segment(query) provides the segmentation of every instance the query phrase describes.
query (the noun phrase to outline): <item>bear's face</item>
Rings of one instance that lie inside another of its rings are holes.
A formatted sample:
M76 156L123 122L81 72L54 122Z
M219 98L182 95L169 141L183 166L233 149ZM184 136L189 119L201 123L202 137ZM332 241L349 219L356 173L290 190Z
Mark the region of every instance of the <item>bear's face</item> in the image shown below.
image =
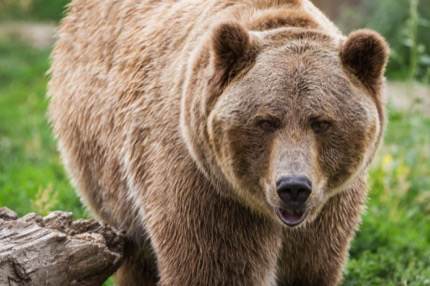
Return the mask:
M372 159L382 133L383 110L380 104L380 88L387 56L387 49L382 39L373 32L363 31L352 34L339 48L328 36L294 29L285 29L269 32L249 32L236 24L222 24L215 30L213 38L213 49L206 63L199 63L206 67L200 75L203 79L193 78L198 74L191 75L189 85L194 85L193 92L200 89L202 96L188 102L186 96L182 108L191 112L182 116L183 133L189 149L202 170L217 184L233 190L235 195L254 209L273 217L279 217L286 225L295 226L305 221L312 221L330 197L347 188L354 178L361 173Z

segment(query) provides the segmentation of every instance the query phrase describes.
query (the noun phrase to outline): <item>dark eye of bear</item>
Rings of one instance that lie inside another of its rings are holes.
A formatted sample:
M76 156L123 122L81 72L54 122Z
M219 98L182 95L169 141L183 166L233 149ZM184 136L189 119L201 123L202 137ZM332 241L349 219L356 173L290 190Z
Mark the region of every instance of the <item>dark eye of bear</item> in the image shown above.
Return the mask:
M314 132L318 134L320 134L328 131L332 125L332 124L330 121L318 119L319 118L313 118L315 119L311 119L311 127Z
M316 118L312 119L310 125L313 131L318 134L321 134L327 131L332 125L332 123L326 120L323 120Z
M275 118L267 118L263 119L259 119L257 122L257 126L266 132L274 132L280 128L281 124L280 120Z

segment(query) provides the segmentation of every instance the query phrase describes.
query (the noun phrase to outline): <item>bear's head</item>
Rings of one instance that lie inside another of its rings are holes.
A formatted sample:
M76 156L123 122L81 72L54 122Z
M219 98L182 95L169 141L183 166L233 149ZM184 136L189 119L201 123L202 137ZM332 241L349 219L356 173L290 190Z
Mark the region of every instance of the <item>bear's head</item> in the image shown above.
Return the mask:
M377 148L383 131L384 111L381 95L385 68L388 56L388 48L383 38L376 33L368 30L360 30L339 41L319 31L299 28L281 28L265 31L249 31L240 24L234 22L218 24L209 38L194 54L189 67L181 108L181 131L187 148L200 169L223 195L232 196L257 211L293 227L314 220L328 199L342 191L348 190L357 178L363 175Z

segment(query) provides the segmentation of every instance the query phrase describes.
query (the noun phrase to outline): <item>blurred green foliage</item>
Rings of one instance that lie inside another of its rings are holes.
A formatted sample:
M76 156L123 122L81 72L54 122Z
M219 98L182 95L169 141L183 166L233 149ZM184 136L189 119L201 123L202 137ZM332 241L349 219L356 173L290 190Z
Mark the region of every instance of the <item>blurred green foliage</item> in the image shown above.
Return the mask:
M356 28L367 27L377 30L386 37L392 48L392 54L387 74L390 78L401 79L416 79L430 83L430 0L362 0L352 7L349 1L345 1L341 9L337 21L344 31L349 31ZM64 10L69 0L0 0L0 20L30 20L59 21L63 16Z
M69 3L69 0L0 0L0 20L22 20L59 21L63 16L65 10L65 6Z
M377 30L386 37L392 48L392 55L387 74L390 78L401 79L416 79L430 83L430 0L361 0L356 2L360 4L350 5L351 1L344 1L337 20L338 24L346 31L363 27L368 27ZM63 16L64 10L69 0L0 0L0 20L30 20L59 21Z
M390 78L399 79L417 79L425 82L430 83L430 0L361 0L359 5L350 5L346 0L340 10L339 17L337 21L344 31L348 32L354 29L366 27L371 28L381 33L387 40L390 44L392 53L387 72Z

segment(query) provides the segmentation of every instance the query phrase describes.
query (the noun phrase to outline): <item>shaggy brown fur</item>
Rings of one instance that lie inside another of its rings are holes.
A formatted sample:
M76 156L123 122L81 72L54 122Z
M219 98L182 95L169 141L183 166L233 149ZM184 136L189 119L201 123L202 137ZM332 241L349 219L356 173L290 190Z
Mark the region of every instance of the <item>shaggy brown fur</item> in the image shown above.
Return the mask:
M74 0L62 25L54 52L49 88L50 104L49 113L65 165L86 206L101 220L126 230L129 240L127 251L129 258L117 274L118 285L322 285L336 285L340 282L349 244L357 228L366 195L366 171L380 140L383 129L382 85L388 50L384 40L372 31L357 31L346 39L329 20L307 0L212 0L208 1L138 0ZM281 204L275 186L278 178L290 175L305 175L311 180L313 188L306 205L306 219L296 227L283 226L275 211Z

